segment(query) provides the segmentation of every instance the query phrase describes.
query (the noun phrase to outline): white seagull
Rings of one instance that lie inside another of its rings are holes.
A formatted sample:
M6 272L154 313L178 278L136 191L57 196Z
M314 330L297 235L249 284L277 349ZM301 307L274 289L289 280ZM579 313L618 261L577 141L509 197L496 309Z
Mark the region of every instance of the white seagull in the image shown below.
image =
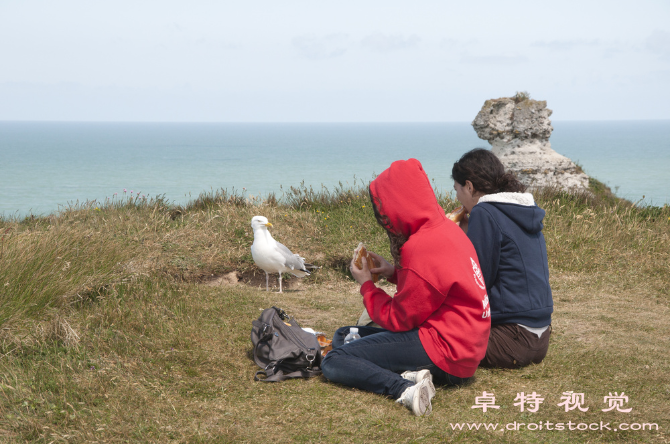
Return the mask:
M274 239L268 230L272 225L265 216L253 216L251 224L254 234L254 241L251 247L251 251L253 259L257 266L265 271L266 277L266 291L269 291L269 273L279 273L279 284L280 288L279 293L282 293L282 273L288 272L300 278L310 275L306 268L317 268L309 264L305 264L304 259L297 254L292 253L288 248Z

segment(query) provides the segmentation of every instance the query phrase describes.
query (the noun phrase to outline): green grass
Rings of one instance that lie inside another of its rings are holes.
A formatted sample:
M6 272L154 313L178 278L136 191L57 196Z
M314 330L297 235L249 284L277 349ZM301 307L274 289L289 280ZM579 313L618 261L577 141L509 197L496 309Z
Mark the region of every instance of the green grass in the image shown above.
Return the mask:
M387 235L375 222L365 188L315 191L302 185L263 202L223 191L209 192L181 208L160 201L119 200L102 206L82 205L50 217L0 221L0 442L262 442L269 439L286 442L668 442L670 422L670 207L640 207L608 196L594 187L591 194L573 195L549 189L535 194L539 204L546 210L545 228L555 306L552 340L544 363L519 370L478 370L474 383L462 388L438 388L431 417L416 418L387 398L328 383L323 377L268 385L252 381L256 366L250 358L250 327L262 308L281 306L305 325L332 335L337 327L355 323L363 308L357 286L346 271L353 250L360 240L389 259ZM249 250L253 237L249 220L260 213L273 222L272 235L321 269L304 279L285 277L286 293L264 292L265 275L254 266ZM553 422L657 423L659 431L500 430L505 424ZM514 404L517 393L534 391L546 399L537 413L521 412ZM584 392L588 412L566 411L559 405L564 391ZM626 392L631 413L602 412L609 392ZM484 391L495 394L500 409L485 412L471 408ZM499 423L498 430L452 430L456 423ZM449 211L458 204L442 195L439 202Z

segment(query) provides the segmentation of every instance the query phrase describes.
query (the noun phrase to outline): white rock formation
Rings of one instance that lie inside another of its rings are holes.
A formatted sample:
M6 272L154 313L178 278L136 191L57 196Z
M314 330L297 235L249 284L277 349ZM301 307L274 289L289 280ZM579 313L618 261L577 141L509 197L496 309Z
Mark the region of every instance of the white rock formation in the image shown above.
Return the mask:
M487 100L472 123L477 135L491 144L493 153L498 156L507 169L514 171L521 182L532 188L550 186L555 186L572 191L588 189L588 176L573 162L552 149L549 140L553 128L549 119L552 111L546 108L546 101L535 101L518 94L517 97Z

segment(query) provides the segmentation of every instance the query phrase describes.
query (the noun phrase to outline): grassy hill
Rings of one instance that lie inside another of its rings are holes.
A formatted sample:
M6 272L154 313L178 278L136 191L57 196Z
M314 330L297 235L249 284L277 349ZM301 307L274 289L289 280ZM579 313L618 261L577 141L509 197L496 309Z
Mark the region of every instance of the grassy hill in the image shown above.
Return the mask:
M269 384L252 381L257 368L250 358L250 322L272 304L283 308L303 325L331 335L338 326L354 324L363 308L357 285L346 272L351 255L359 240L389 259L387 235L376 224L365 189L317 192L301 186L280 200L253 201L223 192L204 195L183 208L161 201L117 200L101 207L91 203L50 217L0 221L0 442L308 442L359 443L384 442L669 442L670 430L670 207L641 208L598 192L598 196L575 195L549 190L536 194L537 203L546 210L545 229L555 307L549 355L542 364L518 370L478 370L474 383L462 388L438 388L431 416L418 419L389 399L329 383L324 378ZM285 293L266 291L264 273L255 267L249 250L253 237L249 220L258 213L269 218L274 237L321 268L305 280L285 276ZM521 392L545 398L537 412L520 411L516 398ZM584 393L584 409L565 410L562 398L567 392ZM621 408L633 408L628 414L610 409L605 397L624 395L629 399ZM485 391L494 394L498 409L471 408ZM441 195L441 206L450 211L457 203ZM584 425L597 424L598 430L578 430ZM393 294L394 286L384 282L387 291Z

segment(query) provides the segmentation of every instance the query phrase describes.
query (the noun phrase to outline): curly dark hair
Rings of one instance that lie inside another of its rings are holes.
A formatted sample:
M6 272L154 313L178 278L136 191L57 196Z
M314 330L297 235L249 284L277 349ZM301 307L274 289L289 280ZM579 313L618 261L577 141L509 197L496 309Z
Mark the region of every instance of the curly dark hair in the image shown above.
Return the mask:
M521 183L512 172L506 172L503 165L496 155L487 149L481 148L476 148L464 154L453 166L451 178L464 187L466 180L469 180L476 191L485 194L493 194L503 192L525 192L526 186Z
M369 194L371 201L374 214L377 221L385 230L390 242L390 251L394 261L394 265L398 268L400 268L401 255L400 250L404 244L409 239L400 233L396 233L388 216L386 215L382 215L381 210L382 204L379 198L374 199L372 192L369 190Z

